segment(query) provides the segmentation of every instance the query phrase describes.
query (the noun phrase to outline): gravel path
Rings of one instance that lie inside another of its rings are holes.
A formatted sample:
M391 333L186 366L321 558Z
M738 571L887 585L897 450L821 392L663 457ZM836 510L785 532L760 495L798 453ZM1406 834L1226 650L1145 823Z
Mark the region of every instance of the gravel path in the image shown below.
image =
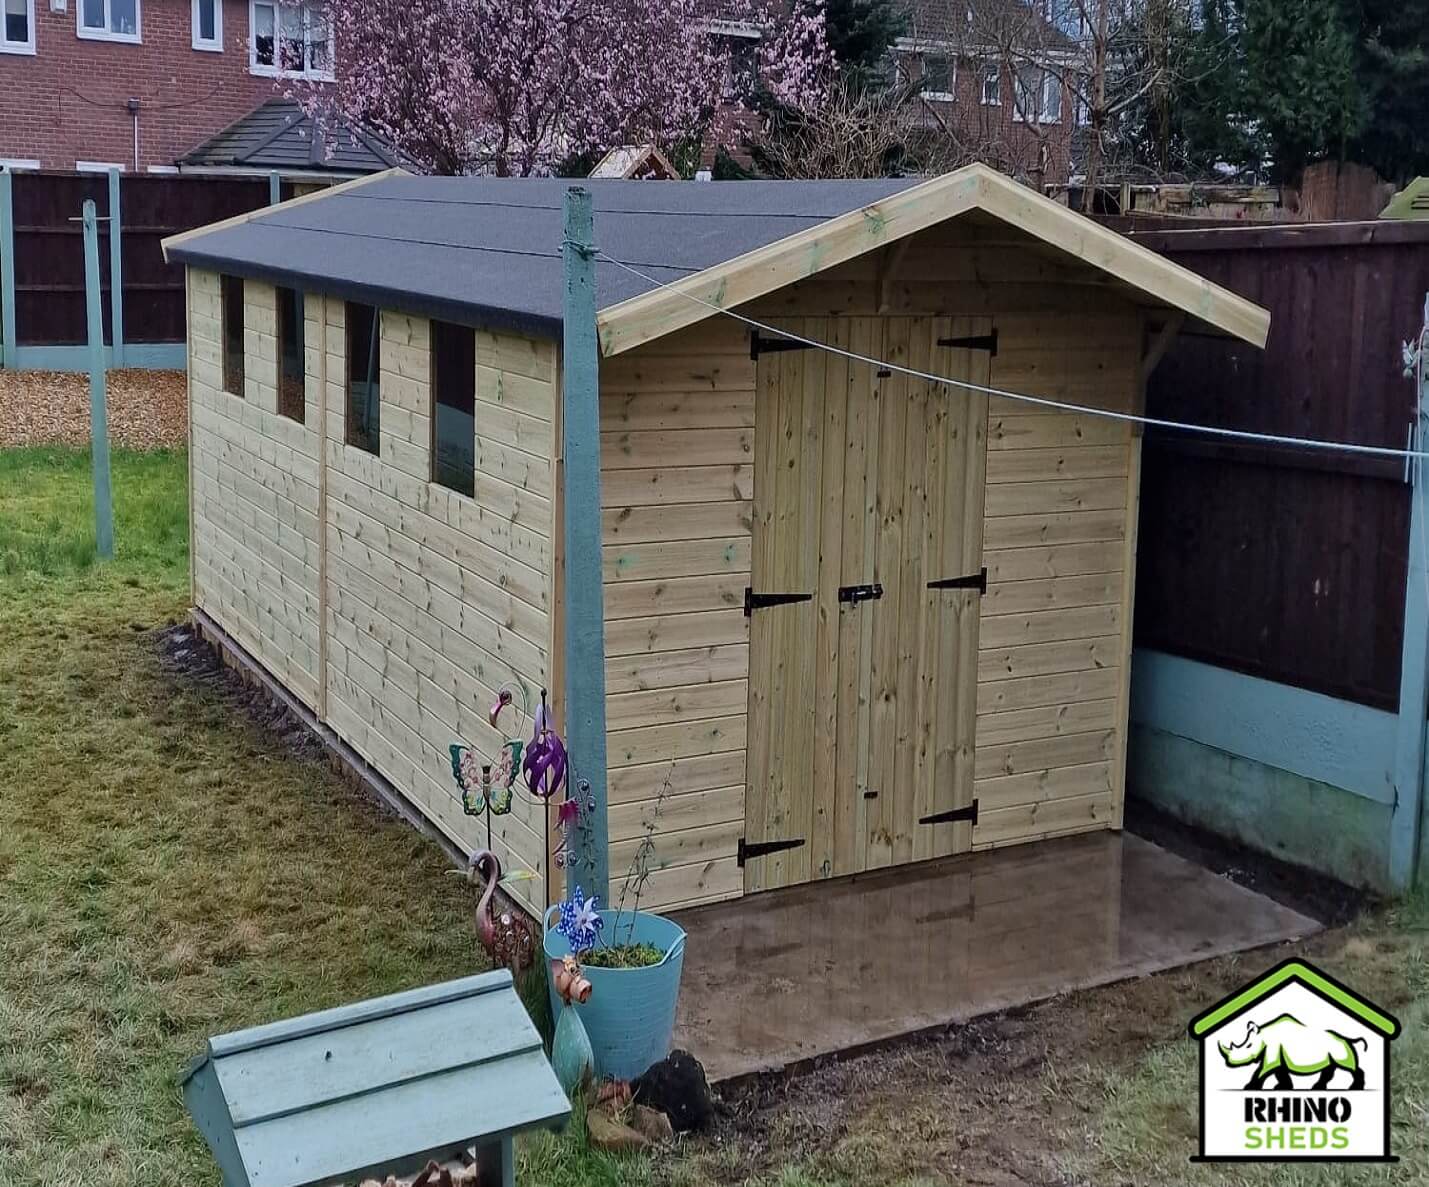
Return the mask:
M90 440L88 374L23 371L0 371L0 448L41 445L86 446ZM187 435L185 374L179 371L115 370L108 373L108 419L111 444L117 447L144 449L184 445Z

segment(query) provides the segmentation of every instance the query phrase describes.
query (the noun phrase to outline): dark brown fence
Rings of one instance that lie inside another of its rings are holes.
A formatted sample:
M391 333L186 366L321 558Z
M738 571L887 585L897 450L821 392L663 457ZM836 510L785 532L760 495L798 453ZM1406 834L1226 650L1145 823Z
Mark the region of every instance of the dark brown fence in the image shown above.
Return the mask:
M1228 442L1152 430L1145 439L1135 629L1135 643L1389 710L1397 708L1408 544L1409 496L1402 462ZM1222 339L1184 333L1153 376L1147 397L1150 415L1262 432L1404 448L1414 406L1414 386L1403 374L1401 344L1419 333L1429 284L1429 223L1348 223L1133 232L1135 240L1270 309L1273 323L1265 352Z
M164 263L160 242L167 236L257 208L270 200L267 180L134 174L121 176L119 205L124 334L126 343L178 343L184 340L184 270ZM86 340L85 288L81 225L76 220L86 199L94 199L101 219L110 215L108 179L105 175L19 172L11 177L13 211L16 344L22 347L83 344ZM109 222L101 222L100 254L106 343L111 340Z

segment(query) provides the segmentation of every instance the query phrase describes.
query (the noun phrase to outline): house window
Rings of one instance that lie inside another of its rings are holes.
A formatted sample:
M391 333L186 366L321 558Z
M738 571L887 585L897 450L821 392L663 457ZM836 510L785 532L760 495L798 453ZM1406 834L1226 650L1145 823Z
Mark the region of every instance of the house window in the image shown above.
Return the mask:
M1062 93L1062 81L1059 74L1033 66L1024 66L1019 69L1016 76L1016 102L1014 117L1022 121L1049 124L1059 123L1061 119Z
M475 386L475 334L472 328L436 321L431 322L432 405L432 481L469 497L474 496L475 439L474 408Z
M380 311L372 306L348 302L346 308L347 380L347 407L345 439L348 444L373 454L379 454L380 431Z
M101 173L106 174L112 171L125 172L125 165L120 163L76 160L75 165L76 172L85 173Z
M41 162L37 159L4 158L0 158L0 172L12 172L30 170L40 170Z
M301 292L287 287L278 287L277 292L277 318L279 375L277 409L278 413L301 424L305 419L305 381L304 300Z
M34 0L0 0L0 9L3 13L3 22L0 26L0 52L26 54L35 54L35 27Z
M289 77L332 78L331 40L326 8L320 3L283 3L278 0L252 0L250 15L252 42L250 49L252 73Z
M222 0L192 0L192 47L196 50L215 52L222 52Z
M956 77L956 68L954 60L944 55L929 54L922 57L921 98L939 101L952 101L954 97L954 89Z
M980 100L983 105L994 106L1000 105L1001 63L997 62L985 62L982 67L981 88Z
M225 391L240 398L244 396L244 285L241 278L226 275L221 277L221 299L223 386Z
M122 41L136 43L140 42L140 0L77 0L77 33L80 38Z

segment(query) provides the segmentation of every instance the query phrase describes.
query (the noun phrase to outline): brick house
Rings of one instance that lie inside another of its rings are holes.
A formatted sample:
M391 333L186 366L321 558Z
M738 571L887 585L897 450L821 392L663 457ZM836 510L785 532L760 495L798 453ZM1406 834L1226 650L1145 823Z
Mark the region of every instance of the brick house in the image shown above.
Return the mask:
M1075 4L1049 0L910 0L905 31L894 47L896 81L911 86L908 119L927 136L951 141L959 153L1034 183L1066 183L1072 170L1085 109L1078 96L1085 77Z
M329 37L321 6L279 5L278 0L0 0L0 113L0 166L80 170L116 165L127 171L171 171L179 158L283 89L288 80L331 77Z

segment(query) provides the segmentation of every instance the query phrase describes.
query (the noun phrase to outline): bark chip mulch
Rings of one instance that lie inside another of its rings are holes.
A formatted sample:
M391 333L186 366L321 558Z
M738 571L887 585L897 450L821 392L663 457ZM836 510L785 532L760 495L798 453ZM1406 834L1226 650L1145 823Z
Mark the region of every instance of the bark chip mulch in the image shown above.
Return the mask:
M0 371L0 448L49 445L88 446L90 437L90 410L88 374L29 371ZM182 371L124 369L108 371L107 404L110 445L131 450L183 446L187 439L186 378Z

